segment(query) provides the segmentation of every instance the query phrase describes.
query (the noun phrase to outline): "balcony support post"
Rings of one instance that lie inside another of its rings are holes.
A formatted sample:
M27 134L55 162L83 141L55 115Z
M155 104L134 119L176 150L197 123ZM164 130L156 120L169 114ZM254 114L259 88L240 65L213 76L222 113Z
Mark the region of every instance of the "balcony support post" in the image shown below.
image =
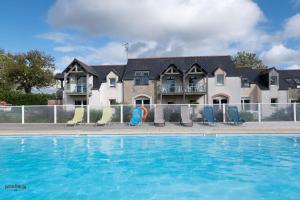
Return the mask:
M185 93L186 95L185 91L186 93L185 88L186 88L185 81L186 75L185 74L181 77L183 77L183 83L182 87L183 95L183 102L185 105L186 101L186 96Z
M89 104L89 75L87 72L86 77L86 102L88 106Z
M160 91L159 89L160 93L160 104L162 104L162 95L163 85L162 78L163 80L163 75L164 74L160 75Z

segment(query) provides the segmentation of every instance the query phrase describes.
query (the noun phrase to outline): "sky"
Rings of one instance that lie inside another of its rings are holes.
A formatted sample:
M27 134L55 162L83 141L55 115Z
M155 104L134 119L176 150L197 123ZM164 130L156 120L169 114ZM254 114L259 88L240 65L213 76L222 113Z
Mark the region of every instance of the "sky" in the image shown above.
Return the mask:
M166 0L162 1L152 0L52 0L28 0L24 1L16 0L2 0L0 6L0 48L13 53L19 53L34 49L42 51L55 57L56 72L62 71L73 59L77 58L88 64L125 64L127 60L124 43L128 43L129 53L129 58L144 57L189 56L222 55L234 55L239 51L247 51L256 53L268 66L284 69L300 69L300 0Z

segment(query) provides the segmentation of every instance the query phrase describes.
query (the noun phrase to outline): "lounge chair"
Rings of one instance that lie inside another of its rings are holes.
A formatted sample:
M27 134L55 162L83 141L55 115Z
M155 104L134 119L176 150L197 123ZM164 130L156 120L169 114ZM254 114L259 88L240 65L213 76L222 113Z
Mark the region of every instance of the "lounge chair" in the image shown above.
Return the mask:
M109 124L111 122L113 115L113 113L112 108L108 107L107 107L103 109L102 116L100 120L98 121L97 121L96 125L102 126L105 125Z
M135 126L139 125L142 121L142 109L139 107L135 107L132 112L132 116L130 122L130 126Z
M165 122L164 118L163 107L158 105L155 108L154 124L154 125L158 127L162 127L165 126Z
M207 123L209 125L213 125L215 121L214 110L212 106L204 106L203 113L203 123Z
M74 116L73 119L67 122L67 126L73 126L79 124L83 122L84 112L84 108L82 107L78 108L75 108Z
M181 125L184 126L189 127L193 126L193 123L190 117L190 110L188 105L185 105L181 106Z
M234 124L235 125L239 125L245 122L243 119L241 119L239 114L237 106L228 106L227 113L228 121Z

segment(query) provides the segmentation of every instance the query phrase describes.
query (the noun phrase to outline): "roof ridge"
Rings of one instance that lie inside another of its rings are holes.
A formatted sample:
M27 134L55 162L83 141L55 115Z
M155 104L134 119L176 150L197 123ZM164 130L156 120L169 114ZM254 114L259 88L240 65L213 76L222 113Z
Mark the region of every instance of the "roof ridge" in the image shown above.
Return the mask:
M212 57L230 57L230 55L208 55L206 56L168 56L162 57L164 56L160 57L148 57L132 58L128 58L128 60L137 60L141 59L139 60L146 59L161 59L176 58L202 58L209 57L207 58Z
M98 64L91 64L93 65L88 65L92 67L105 66L126 66L126 64L115 64L117 65L111 64L104 64L106 65Z

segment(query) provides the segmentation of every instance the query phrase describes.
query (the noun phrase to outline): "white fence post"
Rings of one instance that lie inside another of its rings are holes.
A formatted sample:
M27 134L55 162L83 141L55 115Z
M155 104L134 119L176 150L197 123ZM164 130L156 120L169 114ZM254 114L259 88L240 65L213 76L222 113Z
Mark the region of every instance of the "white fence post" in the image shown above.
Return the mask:
M90 105L87 105L87 124L91 123L90 122Z
M296 103L294 101L293 106L293 110L294 118L294 122L297 122L296 109Z
M54 105L54 124L57 124L57 107L58 106Z
M121 104L120 107L120 123L123 123L123 104Z
M24 105L22 105L22 124L25 124L25 119L24 116L25 118L24 109Z
M226 110L224 102L222 105L223 115L223 123L227 122L226 121Z
M261 122L261 103L258 103L258 120L260 124Z

